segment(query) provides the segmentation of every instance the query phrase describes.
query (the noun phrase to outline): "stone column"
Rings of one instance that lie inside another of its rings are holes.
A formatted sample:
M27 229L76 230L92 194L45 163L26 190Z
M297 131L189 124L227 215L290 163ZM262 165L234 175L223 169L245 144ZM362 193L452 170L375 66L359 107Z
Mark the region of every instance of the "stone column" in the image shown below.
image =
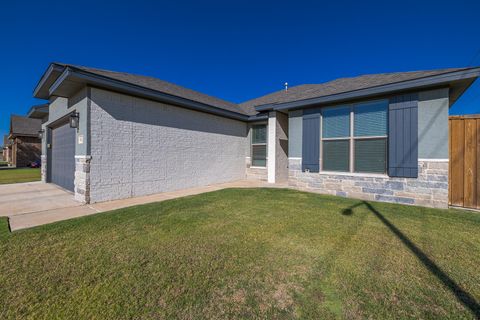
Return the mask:
M47 156L42 154L41 157L41 181L44 183L48 182L47 181Z
M91 156L87 155L81 156L75 156L75 178L74 182L75 190L75 200L84 203L90 203L90 166Z

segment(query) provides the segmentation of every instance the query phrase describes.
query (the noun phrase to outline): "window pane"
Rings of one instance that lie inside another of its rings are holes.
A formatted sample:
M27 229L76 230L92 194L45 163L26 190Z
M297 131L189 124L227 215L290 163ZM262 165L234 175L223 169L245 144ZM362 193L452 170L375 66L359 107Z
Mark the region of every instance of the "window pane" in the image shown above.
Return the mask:
M323 170L330 171L340 171L349 172L349 140L334 140L332 141L323 141Z
M266 135L267 137L266 125L255 125L253 126L252 127L252 143L266 143Z
M266 154L267 150L266 145L253 145L252 148L252 166L266 167Z
M387 135L387 111L388 105L386 101L382 101L376 102L362 104L354 106L354 135L358 137L361 136L380 136Z
M354 164L355 168L355 172L380 173L386 173L386 139L369 139L367 140L354 140L355 155L354 153L355 159Z
M323 121L323 138L329 138L346 137L350 136L350 107L340 107L342 108L328 109L322 111Z

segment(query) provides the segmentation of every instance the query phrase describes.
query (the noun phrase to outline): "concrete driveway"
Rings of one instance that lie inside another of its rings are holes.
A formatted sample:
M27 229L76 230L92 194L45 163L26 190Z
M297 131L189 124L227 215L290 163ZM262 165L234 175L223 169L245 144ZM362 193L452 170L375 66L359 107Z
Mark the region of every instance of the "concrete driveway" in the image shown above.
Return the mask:
M81 206L81 203L74 200L73 194L66 191L52 184L48 184L40 182L30 182L28 183L21 183L0 185L0 216L12 216L29 213L49 210L63 208L67 208Z
M60 188L53 184L48 184L40 182L30 182L28 183L21 183L0 185L0 216L8 216L10 228L12 231L58 221L87 215L99 212L93 208L74 200L73 194Z

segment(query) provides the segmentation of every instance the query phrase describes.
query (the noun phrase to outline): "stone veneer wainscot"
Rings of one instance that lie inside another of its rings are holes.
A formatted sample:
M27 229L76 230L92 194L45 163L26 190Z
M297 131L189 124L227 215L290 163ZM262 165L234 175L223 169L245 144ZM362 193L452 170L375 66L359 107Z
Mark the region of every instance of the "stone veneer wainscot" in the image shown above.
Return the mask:
M41 155L41 181L44 183L48 182L47 181L47 159L46 155Z
M85 203L90 203L90 166L91 156L75 156L75 178L74 182L75 190L75 200Z
M380 201L439 208L448 208L448 160L419 160L419 171L418 178L395 178L380 174L334 173L330 173L322 172L318 173L302 172L301 167L301 159L289 159L289 185L296 188L321 193L367 200Z

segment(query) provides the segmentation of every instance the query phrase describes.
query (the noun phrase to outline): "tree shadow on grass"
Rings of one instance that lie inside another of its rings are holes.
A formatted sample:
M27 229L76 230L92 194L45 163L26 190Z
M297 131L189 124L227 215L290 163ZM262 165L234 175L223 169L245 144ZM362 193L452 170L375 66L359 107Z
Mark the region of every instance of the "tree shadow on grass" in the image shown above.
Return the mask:
M353 214L353 209L360 206L364 205L408 248L426 268L444 284L444 286L448 288L465 307L469 309L476 319L480 319L480 304L476 301L474 297L464 290L452 279L431 259L419 248L403 233L368 202L363 201L343 210L341 214L349 216Z

